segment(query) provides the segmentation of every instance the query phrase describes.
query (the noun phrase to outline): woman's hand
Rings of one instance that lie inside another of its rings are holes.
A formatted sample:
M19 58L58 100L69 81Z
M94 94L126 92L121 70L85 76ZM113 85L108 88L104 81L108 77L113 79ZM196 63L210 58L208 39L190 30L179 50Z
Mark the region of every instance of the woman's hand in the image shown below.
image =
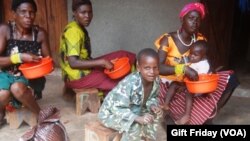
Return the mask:
M113 67L113 63L107 60L103 59L102 60L102 64L105 69L112 69Z
M183 69L185 69L185 76L189 77L187 78L190 79L192 81L198 81L198 73L193 69L187 66Z
M41 61L42 56L41 58L41 56L37 56L30 53L21 53L21 59L23 63L32 62L37 62Z

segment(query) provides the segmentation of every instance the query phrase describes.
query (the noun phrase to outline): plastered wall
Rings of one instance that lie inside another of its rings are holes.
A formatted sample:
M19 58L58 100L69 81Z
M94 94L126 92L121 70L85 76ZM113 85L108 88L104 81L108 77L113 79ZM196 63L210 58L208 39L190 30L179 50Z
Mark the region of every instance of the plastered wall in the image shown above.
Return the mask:
M93 53L93 57L96 57L112 51L122 49L138 53L139 50L147 47L154 48L154 40L162 34L166 32L177 30L180 26L180 21L178 17L178 14L185 4L196 0L92 0L94 16L91 25L87 28L89 32L91 39ZM71 3L72 0L68 0L68 6L69 20L72 20Z

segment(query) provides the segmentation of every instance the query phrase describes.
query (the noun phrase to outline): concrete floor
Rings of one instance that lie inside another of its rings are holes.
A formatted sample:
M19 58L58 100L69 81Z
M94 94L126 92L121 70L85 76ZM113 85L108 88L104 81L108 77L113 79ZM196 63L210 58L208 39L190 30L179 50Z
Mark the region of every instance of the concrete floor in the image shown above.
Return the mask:
M71 102L67 102L62 99L62 90L63 84L61 80L60 73L57 68L54 72L47 76L47 80L46 87L44 92L43 99L38 101L39 105L43 108L49 106L54 106L60 109L61 115L61 121L66 128L68 134L71 141L84 141L84 125L89 122L97 120L97 114L90 113L88 112L81 116L75 116L75 103ZM227 104L218 114L214 121L214 124L250 124L250 82L250 75L246 75L248 76L241 77L240 81L248 83L242 83L235 91L233 95ZM0 141L17 141L30 127L24 123L17 129L10 129L8 125L6 124L0 128ZM159 126L157 141L166 141L166 134L164 128L161 126Z

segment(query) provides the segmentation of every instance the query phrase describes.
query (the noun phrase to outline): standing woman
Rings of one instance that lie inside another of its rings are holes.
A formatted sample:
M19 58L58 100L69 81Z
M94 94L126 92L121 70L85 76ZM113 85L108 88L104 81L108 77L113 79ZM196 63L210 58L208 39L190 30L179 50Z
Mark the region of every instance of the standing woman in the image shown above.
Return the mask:
M33 25L35 19L37 8L36 3L32 0L12 0L12 12L14 20L8 24L4 24L0 25L0 69L1 67L0 76L0 122L4 115L4 111L5 105L11 102L13 106L19 107L21 103L28 108L33 112L38 115L40 108L36 101L34 96L33 96L31 88L34 90L35 94L38 94L37 98L41 98L41 93L44 87L45 82L45 78L40 78L30 81L23 77L22 73L18 70L18 66L22 63L31 62L39 62L42 57L50 56L48 40L45 30L37 26Z
M204 36L198 32L199 30L202 19L205 17L205 11L203 3L194 2L196 3L191 3L184 6L179 15L181 22L181 28L174 32L166 33L158 38L155 43L156 47L157 47L160 60L160 73L162 81L160 93L160 99L162 104L164 101L164 97L167 96L166 93L168 85L173 81L183 81L183 77L184 75L192 80L197 80L198 76L197 72L188 66L185 65L185 58L188 56L191 45L198 40L206 40ZM174 96L173 100L170 103L170 114L175 121L184 115L185 112L191 113L189 121L180 124L202 124L211 116L213 111L225 88L227 85L228 73L221 73L218 88L213 94L213 97L199 97L195 98L193 104L193 108L189 111L183 107L185 107L185 95L189 93L184 91Z

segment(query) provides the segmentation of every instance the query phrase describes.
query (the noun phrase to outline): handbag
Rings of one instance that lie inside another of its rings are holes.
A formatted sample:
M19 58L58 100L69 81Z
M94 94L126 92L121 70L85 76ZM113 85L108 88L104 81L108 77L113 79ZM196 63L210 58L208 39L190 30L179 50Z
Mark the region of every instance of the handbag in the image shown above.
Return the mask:
M69 139L66 130L64 126L60 121L59 111L57 108L53 107L48 107L48 108L41 110L39 114L38 120L38 124L31 129L26 132L19 140L20 141L69 141Z

